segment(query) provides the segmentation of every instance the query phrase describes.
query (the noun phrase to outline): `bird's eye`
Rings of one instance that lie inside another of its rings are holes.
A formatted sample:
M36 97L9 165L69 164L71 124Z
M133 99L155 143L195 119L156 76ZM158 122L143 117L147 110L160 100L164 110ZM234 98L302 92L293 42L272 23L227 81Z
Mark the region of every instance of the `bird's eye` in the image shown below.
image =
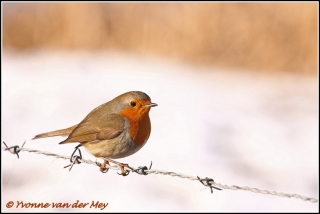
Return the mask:
M130 104L133 108L134 107L136 106L136 102L132 101L131 100Z

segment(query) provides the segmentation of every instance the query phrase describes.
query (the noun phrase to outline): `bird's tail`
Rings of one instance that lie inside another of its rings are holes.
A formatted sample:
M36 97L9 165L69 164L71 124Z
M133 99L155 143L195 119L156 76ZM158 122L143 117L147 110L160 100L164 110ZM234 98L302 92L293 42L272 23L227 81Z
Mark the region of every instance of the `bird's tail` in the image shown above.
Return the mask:
M68 128L54 131L53 131L40 134L36 135L32 140L37 139L49 137L60 136L66 136L70 134L78 125L75 125Z

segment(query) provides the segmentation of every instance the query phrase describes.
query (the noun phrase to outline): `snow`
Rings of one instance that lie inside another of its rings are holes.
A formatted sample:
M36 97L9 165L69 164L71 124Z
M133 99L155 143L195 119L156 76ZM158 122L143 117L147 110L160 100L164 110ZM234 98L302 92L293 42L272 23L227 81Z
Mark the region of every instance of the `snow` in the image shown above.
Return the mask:
M34 135L44 132L68 127L80 122L92 109L127 91L138 90L146 92L158 106L152 109L150 113L152 132L147 144L139 152L120 161L134 167L149 165L152 160L154 169L170 171L194 176L209 177L222 184L255 187L260 189L288 193L294 193L318 199L319 189L318 171L319 151L318 137L319 99L317 78L292 74L267 75L252 71L230 71L193 65L184 62L173 62L167 59L151 58L116 52L58 52L47 50L37 50L21 53L6 50L2 57L2 138L9 146L20 145L27 139L25 147L52 152L63 155L70 155L77 144L57 145L64 138L58 137L29 141ZM71 172L63 168L69 161L23 152L19 153L20 159L10 153L2 151L2 203L3 211L28 211L65 211L96 212L101 210L86 206L86 208L15 208L17 201L28 203L74 203L78 200L82 203L102 202L108 204L103 212L307 212L318 212L318 203L314 203L238 190L214 190L213 194L198 182L172 177L154 174L146 176L131 174L126 177L119 176L114 169L103 175L96 166L83 164L74 166ZM83 157L86 159L97 160L91 155L82 148ZM11 209L4 207L10 200L16 204Z

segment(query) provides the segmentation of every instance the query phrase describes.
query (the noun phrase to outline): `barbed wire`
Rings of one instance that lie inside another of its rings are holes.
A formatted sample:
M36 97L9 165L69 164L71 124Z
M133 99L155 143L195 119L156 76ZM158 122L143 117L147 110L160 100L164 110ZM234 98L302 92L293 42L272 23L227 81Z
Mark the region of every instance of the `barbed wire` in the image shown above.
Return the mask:
M266 190L262 190L255 188L248 187L246 186L242 187L234 185L230 186L221 184L216 182L210 178L203 178L187 175L182 174L174 172L170 172L162 170L157 170L151 169L152 161L149 169L145 166L141 166L135 169L131 167L123 167L129 172L134 172L141 175L156 174L166 175L176 177L192 180L196 180L200 182L205 186L211 188L211 193L213 192L213 188L219 190L225 189L234 190L239 190L250 191L255 193L267 194L282 197L293 198L300 199L304 201L308 201L313 203L317 203L318 199L302 196L298 194L291 194L273 191ZM3 142L6 148L2 147L2 150L7 151L13 154L16 154L19 159L19 152L23 151L37 154L41 154L46 156L50 156L55 158L62 159L70 160L71 164L70 164L65 167L70 167L70 171L74 164L78 164L83 163L95 165L100 167L102 164L96 161L86 160L82 158L80 152L80 156L77 155L67 156L56 154L50 152L37 150L35 149L23 148L25 141L22 146L23 147L15 146L9 147ZM116 165L111 165L107 164L105 167L109 169L119 170L121 168Z

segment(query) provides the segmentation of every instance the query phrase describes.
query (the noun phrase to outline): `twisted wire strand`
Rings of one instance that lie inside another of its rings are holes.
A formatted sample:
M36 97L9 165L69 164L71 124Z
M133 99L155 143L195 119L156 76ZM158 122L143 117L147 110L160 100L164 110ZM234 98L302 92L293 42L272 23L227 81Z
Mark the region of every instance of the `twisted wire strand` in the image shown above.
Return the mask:
M211 187L211 193L213 188L219 189L239 190L250 191L254 193L267 194L282 197L293 198L300 199L304 201L308 201L313 203L317 203L318 201L317 199L308 197L302 196L298 194L291 194L273 191L266 190L262 190L255 188L248 187L246 186L242 187L234 185L230 186L214 182L213 179L205 178L206 179L201 179L198 177L191 176L178 173L161 170L157 170L140 167L138 169L134 169L130 167L125 167L126 170L137 173L142 175L153 174L158 174L165 175L187 179L192 180L197 180L201 182L205 186ZM1 150L8 151L13 154L17 154L22 151L44 155L62 159L70 160L71 157L69 156L60 155L45 151L43 151L15 146L16 147L4 148ZM87 160L80 158L77 162L101 166L101 163L89 160ZM115 166L111 165L106 165L106 167L110 169L118 170L121 168L115 164ZM141 169L140 173L136 170Z

